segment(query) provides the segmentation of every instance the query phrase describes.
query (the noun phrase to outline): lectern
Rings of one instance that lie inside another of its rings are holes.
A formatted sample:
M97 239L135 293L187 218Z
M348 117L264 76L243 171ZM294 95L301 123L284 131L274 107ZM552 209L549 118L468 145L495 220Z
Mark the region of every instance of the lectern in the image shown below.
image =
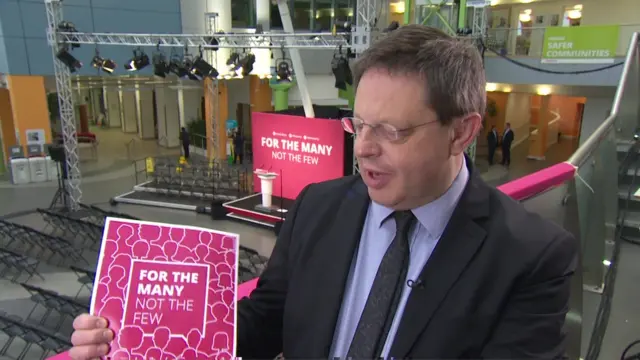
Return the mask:
M254 173L260 178L261 182L261 190L262 200L261 207L268 209L272 208L273 181L277 176L279 174L266 170L256 169Z

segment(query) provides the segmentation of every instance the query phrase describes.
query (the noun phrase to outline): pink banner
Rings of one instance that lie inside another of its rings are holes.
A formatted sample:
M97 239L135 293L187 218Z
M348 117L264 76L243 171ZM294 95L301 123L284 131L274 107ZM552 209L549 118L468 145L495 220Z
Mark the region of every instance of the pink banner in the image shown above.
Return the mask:
M252 116L253 170L267 170L278 175L273 181L273 195L291 199L295 199L301 190L309 184L337 178L344 176L344 132L340 121L334 120L308 118L288 115L254 112ZM261 192L261 182L255 175L254 180L254 192Z

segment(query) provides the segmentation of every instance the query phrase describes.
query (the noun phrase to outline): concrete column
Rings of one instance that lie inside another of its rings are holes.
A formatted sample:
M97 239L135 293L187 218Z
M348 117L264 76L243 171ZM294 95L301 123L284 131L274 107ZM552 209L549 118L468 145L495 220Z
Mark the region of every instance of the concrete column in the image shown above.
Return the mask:
M186 125L186 121L184 113L184 91L182 88L178 88L180 89L177 89L177 103L178 111L179 123L181 127L187 126Z
M270 20L271 0L256 0L256 24L261 25L264 31L270 30Z
M226 32L230 32L232 28L231 7L231 0L206 0L206 12L219 14L216 20L216 32L222 31ZM220 74L224 74L228 72L228 67L226 62L231 53L231 49L221 49L216 52L216 68Z
M158 87L156 90L156 110L158 117L158 140L160 145L166 147L176 147L180 145L179 137L180 125L177 97L177 90L166 87Z
M138 136L142 139L151 139L155 138L155 126L153 96L153 90L145 89L139 89L137 91L138 129Z
M535 135L530 137L528 158L536 160L544 160L547 147L548 126L549 122L552 118L552 114L549 110L550 95L541 96L540 105L537 128L534 132Z
M120 103L119 92L114 89L104 89L104 100L106 107L105 121L109 127L121 127L121 122Z
M196 88L191 88L183 89L182 111L182 115L185 121L180 123L186 125L194 121L202 118L201 105L202 107L202 90L201 86Z
M277 111L287 110L289 107L289 92L290 88L294 85L294 82L283 82L279 83L275 81L271 81L269 85L273 91L273 98L274 110Z
M122 122L122 131L126 133L138 133L137 124L138 124L137 113L135 90L131 89L120 90L121 100Z
M96 123L102 111L101 106L101 89L91 89L90 95L91 105L91 111L92 123Z

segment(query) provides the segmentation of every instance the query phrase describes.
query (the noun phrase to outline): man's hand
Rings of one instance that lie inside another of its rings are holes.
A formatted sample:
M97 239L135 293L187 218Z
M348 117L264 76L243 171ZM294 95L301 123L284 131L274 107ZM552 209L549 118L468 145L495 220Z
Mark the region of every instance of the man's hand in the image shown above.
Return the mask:
M106 355L109 351L109 343L113 340L114 336L113 331L107 329L108 323L106 319L87 314L83 314L74 319L73 325L74 331L71 337L71 341L73 345L69 352L70 357L75 360L87 360L99 358Z

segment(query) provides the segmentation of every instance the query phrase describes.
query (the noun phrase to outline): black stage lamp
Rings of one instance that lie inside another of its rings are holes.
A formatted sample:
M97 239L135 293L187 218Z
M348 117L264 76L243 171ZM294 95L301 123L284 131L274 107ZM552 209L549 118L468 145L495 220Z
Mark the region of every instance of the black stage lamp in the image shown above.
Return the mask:
M332 64L332 70L335 77L335 87L342 90L346 90L347 89L346 85L353 85L353 78L349 64L348 59L342 55L338 55L333 57Z
M255 54L249 53L245 55L245 57L241 60L242 74L244 76L248 76L253 70L253 66L256 60Z
M96 54L92 60L92 66L105 72L111 74L113 73L116 67L116 63L112 60L103 58Z
M190 71L191 74L201 78L210 77L217 77L219 74L217 70L202 58L202 56L196 57L191 66Z
M159 52L153 55L153 69L154 75L164 78L166 77L166 76L170 71L165 57L163 53Z
M170 72L171 72L178 76L179 78L188 77L189 73L188 68L187 70L184 66L184 62L179 59L175 58L170 61L170 62L168 67Z
M136 71L142 69L150 64L149 57L139 48L133 51L133 56L125 66L125 69L129 71Z
M277 79L278 82L291 82L292 80L292 74L291 67L287 61L283 60L278 63L276 67L276 71Z
M68 67L70 72L73 73L78 69L82 68L82 63L79 61L65 49L61 49L57 54L56 57L63 63Z

